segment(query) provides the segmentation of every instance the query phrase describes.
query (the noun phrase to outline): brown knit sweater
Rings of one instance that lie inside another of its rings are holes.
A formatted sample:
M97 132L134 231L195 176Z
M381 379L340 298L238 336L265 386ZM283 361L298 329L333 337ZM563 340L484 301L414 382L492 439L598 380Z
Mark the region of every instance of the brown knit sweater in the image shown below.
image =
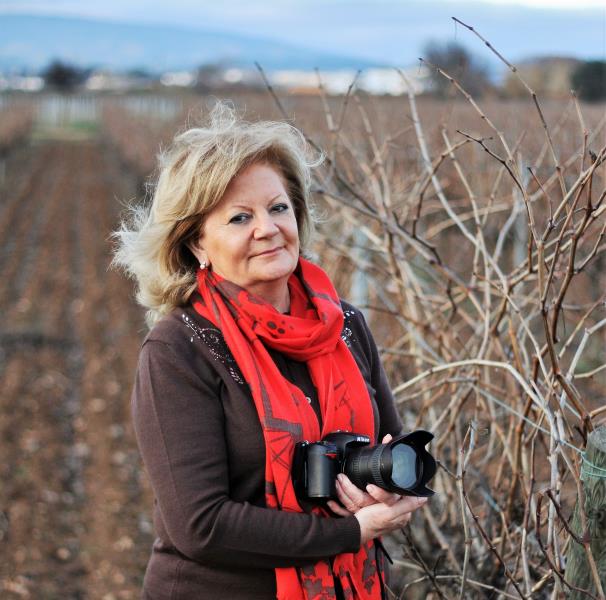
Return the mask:
M158 600L207 600L224 598L232 600L269 600L276 597L274 567L303 566L340 553L358 551L361 542L357 518L327 518L311 514L283 512L265 508L265 449L262 431L250 391L219 330L190 307L176 309L155 326L143 342L133 394L133 416L138 443L154 492L154 523L157 536L145 576L143 598ZM401 425L373 338L360 311L343 302L345 324L342 335L362 372L372 400L378 437L399 432ZM272 351L272 356L283 375L302 389L320 418L318 399L305 364Z

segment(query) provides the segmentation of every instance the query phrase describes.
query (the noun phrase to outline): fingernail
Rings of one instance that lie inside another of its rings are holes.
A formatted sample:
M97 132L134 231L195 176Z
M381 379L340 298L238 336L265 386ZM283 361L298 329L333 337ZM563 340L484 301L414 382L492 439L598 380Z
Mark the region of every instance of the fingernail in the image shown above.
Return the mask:
M337 475L337 480L338 482L342 482L344 478L344 475L340 473L340 474Z
M374 485L372 484L368 484L366 487L366 491L370 493L371 492L372 492L376 489Z
M428 498L426 497L417 497L417 501L419 505L420 506L424 504L428 501Z

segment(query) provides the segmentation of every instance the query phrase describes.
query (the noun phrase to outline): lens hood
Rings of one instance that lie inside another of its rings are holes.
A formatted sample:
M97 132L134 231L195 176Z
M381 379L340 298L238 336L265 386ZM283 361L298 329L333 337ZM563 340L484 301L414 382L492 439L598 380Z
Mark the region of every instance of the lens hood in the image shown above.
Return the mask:
M429 497L435 492L426 486L436 472L436 464L434 459L424 446L434 438L433 434L424 430L417 430L410 433L398 436L387 443L374 446L354 447L347 453L343 471L356 486L363 489L370 483L388 491L403 495L420 496Z
M414 486L403 488L392 483L392 487L397 489L391 490L401 494L428 497L434 495L435 492L426 485L435 475L437 468L436 462L432 455L427 451L425 447L434 437L432 433L425 430L416 430L407 434L400 435L393 439L386 445L392 455L391 476L392 482L394 478L393 467L393 449L399 445L404 444L414 450L416 454L419 475Z

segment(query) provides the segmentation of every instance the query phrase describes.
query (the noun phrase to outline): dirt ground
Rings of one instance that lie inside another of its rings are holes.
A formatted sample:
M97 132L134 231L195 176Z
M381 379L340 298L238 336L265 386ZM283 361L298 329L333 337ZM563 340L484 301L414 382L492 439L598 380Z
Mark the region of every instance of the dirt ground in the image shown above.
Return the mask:
M149 518L152 499L142 471L130 422L129 397L140 342L146 331L141 312L132 299L132 286L122 275L110 270L110 232L116 227L122 201L135 197L135 182L111 150L98 140L63 141L47 140L22 146L8 155L0 188L0 408L0 598L129 600L137 597L152 541L152 528Z

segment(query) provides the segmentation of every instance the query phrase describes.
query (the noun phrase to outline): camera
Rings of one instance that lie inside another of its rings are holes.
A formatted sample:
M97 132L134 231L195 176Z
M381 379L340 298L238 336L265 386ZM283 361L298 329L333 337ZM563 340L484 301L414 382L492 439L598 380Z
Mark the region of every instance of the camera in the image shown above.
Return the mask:
M325 436L321 441L315 442L303 441L296 444L293 457L292 476L295 492L299 501L317 504L325 503L329 499L337 500L336 485L336 478L339 473L344 473L359 489L365 489L367 484L373 484L383 489L403 495L429 497L435 493L425 485L432 479L436 471L436 461L424 447L434 438L433 433L423 430L417 430L410 433L398 436L387 443L370 446L370 438L363 434L336 431Z

